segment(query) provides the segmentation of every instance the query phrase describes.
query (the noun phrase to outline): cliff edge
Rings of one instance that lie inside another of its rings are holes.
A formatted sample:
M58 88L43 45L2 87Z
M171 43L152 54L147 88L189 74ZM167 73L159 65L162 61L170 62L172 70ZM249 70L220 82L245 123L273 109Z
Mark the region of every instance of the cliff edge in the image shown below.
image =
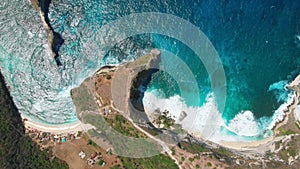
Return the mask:
M114 76L112 80L112 85L111 89L112 95L112 99L114 106L122 112L123 112L123 116L128 116L136 122L140 123L144 123L148 121L148 118L144 111L142 103L143 91L142 86L146 87L146 86L150 79L152 74L158 70L160 59L160 51L156 49L153 49L150 54L145 55L132 62L129 62L119 66L116 71Z
M59 33L55 32L53 28L51 26L48 15L49 11L49 7L51 3L51 0L31 0L31 2L33 6L38 12L42 21L44 29L46 30L48 37L48 44L50 49L51 55L55 60L57 65L57 66L61 66L62 64L59 58L59 53L58 53L61 46L64 42L64 40Z

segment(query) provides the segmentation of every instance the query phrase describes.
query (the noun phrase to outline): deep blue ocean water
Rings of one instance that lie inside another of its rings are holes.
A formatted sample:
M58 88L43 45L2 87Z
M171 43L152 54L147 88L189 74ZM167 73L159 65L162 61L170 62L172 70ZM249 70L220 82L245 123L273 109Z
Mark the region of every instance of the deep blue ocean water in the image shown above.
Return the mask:
M230 0L190 1L186 0L162 1L137 1L57 0L52 2L49 15L50 21L55 31L61 34L65 41L60 50L63 66L57 69L47 49L46 37L38 16L27 1L20 0L17 5L5 0L1 3L1 31L0 50L1 68L4 74L12 88L12 93L17 105L23 113L44 123L56 124L77 121L74 109L68 93L71 88L77 85L88 75L102 65L110 63L116 64L136 58L155 47L161 49L163 58L168 62L168 52L175 54L187 64L196 78L200 95L199 102L194 102L193 89L186 88L190 94L184 100L188 106L201 106L205 103L207 95L211 92L209 77L203 65L193 51L179 41L162 35L154 34L146 34L134 36L118 43L107 53L101 53L105 50L99 49L98 55L105 55L104 60L100 61L95 59L94 55L82 55L88 40L93 39L97 40L97 31L104 25L119 18L133 13L150 12L160 12L174 15L187 20L198 27L207 36L214 46L220 57L225 71L227 83L227 94L225 110L221 113L227 124L238 114L247 110L251 111L256 119L261 119L261 123L270 123L272 116L279 106L287 101L289 92L283 87L300 73L300 1L290 0L272 0L268 1L258 0ZM148 86L147 92L156 89L161 89L167 98L182 93L176 86L176 82L162 72L157 72ZM15 15L10 11L21 9ZM19 42L20 36L24 39Z

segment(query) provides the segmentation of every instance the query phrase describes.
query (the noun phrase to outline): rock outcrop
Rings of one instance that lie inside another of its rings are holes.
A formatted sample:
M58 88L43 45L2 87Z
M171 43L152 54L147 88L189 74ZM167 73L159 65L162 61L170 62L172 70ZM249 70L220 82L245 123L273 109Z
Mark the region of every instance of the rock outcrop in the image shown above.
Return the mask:
M289 84L288 87L293 90L295 91L295 100L294 98L295 104L295 116L297 119L298 126L300 123L300 102L299 104L300 100L300 73L294 80L294 81Z
M31 0L32 3L35 9L38 11L42 21L44 29L46 30L48 37L48 44L50 49L51 55L55 60L57 65L57 66L61 66L62 64L59 58L59 54L58 52L61 46L64 42L64 40L59 33L55 32L51 26L48 16L49 11L49 7L51 3L51 0Z
M296 92L300 93L300 73L294 80L294 81L290 83L288 87Z
M149 54L142 56L133 62L129 62L119 66L113 78L112 85L112 96L113 102L116 108L117 108L122 112L124 116L130 116L135 122L140 123L146 123L149 121L147 115L145 114L142 102L143 92L143 85L145 88L149 81L152 74L158 70L158 66L160 61L160 51L155 49Z

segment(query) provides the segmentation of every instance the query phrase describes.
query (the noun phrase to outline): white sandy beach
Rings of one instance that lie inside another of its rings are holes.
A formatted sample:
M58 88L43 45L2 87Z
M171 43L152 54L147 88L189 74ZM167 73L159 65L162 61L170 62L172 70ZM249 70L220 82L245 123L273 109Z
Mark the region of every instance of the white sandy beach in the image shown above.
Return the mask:
M274 136L261 140L248 142L236 141L237 142L233 141L220 141L220 143L219 143L221 146L233 149L239 150L243 150L243 149L245 150L252 147L253 149L253 147L257 147L261 145L266 144L273 141L275 137Z
M81 131L83 130L82 126L80 121L75 122L70 124L66 124L50 125L42 124L34 122L34 121L27 118L21 115L23 120L26 119L24 122L25 128L36 129L43 132L60 133L67 133Z

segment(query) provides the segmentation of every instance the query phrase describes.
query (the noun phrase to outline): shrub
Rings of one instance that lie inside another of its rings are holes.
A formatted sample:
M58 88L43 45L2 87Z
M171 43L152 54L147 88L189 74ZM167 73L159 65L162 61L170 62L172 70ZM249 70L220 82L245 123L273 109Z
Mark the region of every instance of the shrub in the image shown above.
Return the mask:
M184 161L186 159L183 157L181 157L181 161Z

